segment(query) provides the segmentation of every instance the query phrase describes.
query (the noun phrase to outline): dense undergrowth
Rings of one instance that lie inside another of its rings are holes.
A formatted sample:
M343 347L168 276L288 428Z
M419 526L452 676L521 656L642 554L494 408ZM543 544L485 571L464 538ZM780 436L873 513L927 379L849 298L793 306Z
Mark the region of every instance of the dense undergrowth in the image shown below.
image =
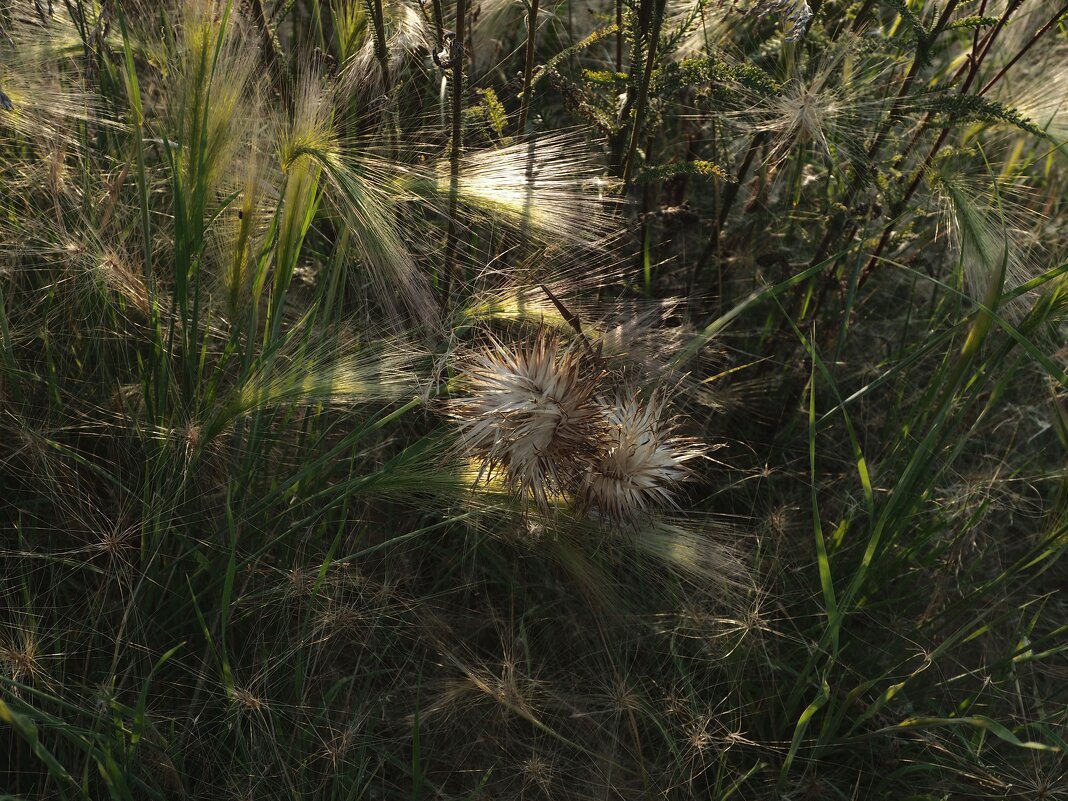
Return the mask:
M1065 148L1068 131L1068 6L1045 0L636 0L632 1L176 0L167 3L19 0L0 12L0 798L123 799L833 799L1068 798L1068 603L1063 555L1068 546Z

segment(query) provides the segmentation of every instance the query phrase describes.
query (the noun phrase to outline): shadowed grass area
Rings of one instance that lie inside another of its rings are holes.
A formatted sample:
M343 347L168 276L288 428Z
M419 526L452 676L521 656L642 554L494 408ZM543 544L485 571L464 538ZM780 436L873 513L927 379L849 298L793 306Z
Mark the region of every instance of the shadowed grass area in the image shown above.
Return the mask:
M1068 6L1050 0L801 0L431 1L223 0L0 3L0 797L16 799L820 799L1068 798L1068 480L1068 305L1064 85Z

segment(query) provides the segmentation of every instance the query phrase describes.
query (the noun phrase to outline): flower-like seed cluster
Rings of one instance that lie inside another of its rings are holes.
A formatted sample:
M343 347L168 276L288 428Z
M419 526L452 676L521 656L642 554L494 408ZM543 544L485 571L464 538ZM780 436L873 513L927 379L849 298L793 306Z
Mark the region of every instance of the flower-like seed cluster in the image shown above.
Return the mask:
M664 421L664 404L662 399L655 397L645 406L634 398L616 397L613 402L603 405L602 412L607 422L600 457L588 466L579 496L587 506L597 509L602 516L619 525L633 522L656 507L673 504L674 486L689 477L688 461L700 455L701 451L695 441L675 436L670 425Z
M480 479L501 474L510 488L525 500L532 499L542 513L557 499L565 498L618 526L626 525L659 507L672 503L676 485L690 475L685 463L702 453L694 441L673 435L672 425L664 420L665 403L657 397L644 404L635 397L605 399L601 391L607 373L590 365L591 360L577 347L564 348L556 335L542 330L531 345L512 348L492 338L485 351L473 357L459 379L466 393L450 402L450 414L459 423L461 448L481 462Z
M563 494L576 483L581 465L591 456L584 452L598 442L603 419L593 394L597 381L576 350L561 350L558 338L542 333L532 346L511 350L498 340L491 340L487 351L475 358L463 377L470 394L452 403L451 411L460 424L462 446L483 460L485 474L502 469L510 485L522 495L532 497L540 509L547 510L552 496Z

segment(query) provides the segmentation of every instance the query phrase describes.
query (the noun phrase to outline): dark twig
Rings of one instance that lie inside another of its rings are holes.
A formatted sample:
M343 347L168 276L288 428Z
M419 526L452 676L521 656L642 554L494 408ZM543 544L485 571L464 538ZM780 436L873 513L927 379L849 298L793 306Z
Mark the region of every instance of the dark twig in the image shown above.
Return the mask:
M443 283L445 296L448 297L452 274L458 270L457 260L458 242L457 226L458 196L458 187L463 141L462 113L463 109L463 71L465 58L463 42L465 34L466 0L457 0L456 13L456 32L451 34L451 41L447 42L451 32L446 32L443 37L443 46L448 46L448 66L452 73L452 111L450 149L450 186L449 215ZM435 60L442 66L440 55Z
M1020 60L1041 37L1058 24L1061 18L1068 14L1068 4L1066 4L1057 11L1043 27L1039 29L1025 45L1002 68L996 75L992 78L977 92L977 96L982 96L991 88L1002 79L1007 72Z
M634 158L648 100L648 95L665 8L666 0L645 0L641 5L640 20L643 36L638 49L644 49L644 67L639 92L637 96L629 142L626 153L622 178L624 186L628 184L634 171ZM639 47L644 43L644 48Z
M529 111L532 91L532 80L535 52L539 0L529 0L529 6L525 52L523 80L523 86L517 131L517 141L521 142L524 138L526 122Z

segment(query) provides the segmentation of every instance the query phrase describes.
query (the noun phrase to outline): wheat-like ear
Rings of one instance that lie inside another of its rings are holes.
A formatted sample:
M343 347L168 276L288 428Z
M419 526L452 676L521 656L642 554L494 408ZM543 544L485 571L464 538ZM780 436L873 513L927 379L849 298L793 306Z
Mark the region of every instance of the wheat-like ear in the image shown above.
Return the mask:
M973 299L983 303L998 281L1002 292L1020 285L1042 271L1027 249L1028 230L1034 226L1035 212L1016 207L1006 192L1012 187L1000 187L992 191L989 180L974 181L955 173L947 164L930 176L941 200L942 219L949 233L953 251L958 258L963 270L965 289ZM1018 300L1008 307L1014 317L1023 311Z
M257 137L248 144L245 154L244 174L223 182L222 193L235 196L229 207L211 228L210 254L218 264L219 276L227 313L235 324L244 319L259 302L269 264L262 251L270 226L272 214L280 202L279 187L281 182L278 170L264 151Z
M440 326L438 307L426 277L421 274L412 250L420 246L410 229L413 222L403 205L410 199L410 174L402 164L373 152L380 140L373 136L341 140L337 133L338 121L335 110L341 93L337 85L308 71L301 79L292 119L281 126L278 149L280 167L287 176L287 203L292 199L310 209L312 185L317 186L321 177L326 197L336 211L359 260L350 266L354 278L368 280L381 307L399 328L406 322L398 312L402 306L426 331L436 331ZM294 181L302 181L307 188L298 196Z
M254 37L247 32L243 21L237 13L219 14L210 0L187 0L182 7L181 33L173 45L174 70L167 77L166 109L170 139L177 147L173 154L180 191L190 194L199 193L213 198L223 178L241 173L234 162L253 133L262 122L258 117L261 110L251 103L249 91L255 79L259 53Z

